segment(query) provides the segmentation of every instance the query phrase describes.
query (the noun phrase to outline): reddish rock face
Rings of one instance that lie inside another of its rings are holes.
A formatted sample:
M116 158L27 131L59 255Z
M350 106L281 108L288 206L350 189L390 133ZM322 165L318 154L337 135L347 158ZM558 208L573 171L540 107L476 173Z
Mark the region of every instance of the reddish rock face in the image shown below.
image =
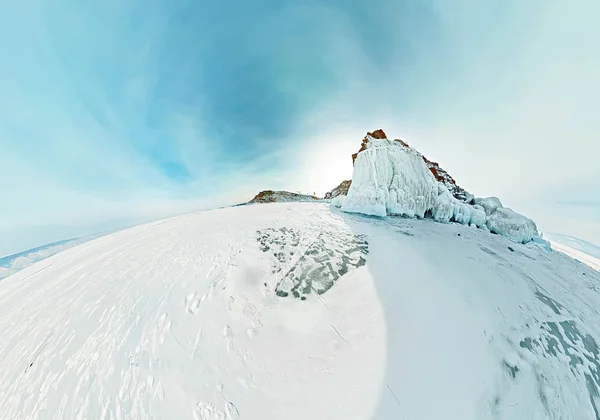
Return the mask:
M465 201L470 201L470 194L458 185L451 175L442 168L441 168L437 162L433 162L428 160L424 155L423 158L427 166L438 182L444 184L453 195L458 199Z
M405 147L410 147L407 143L400 139L396 139L393 141L398 142Z
M438 162L433 162L429 160L424 156L422 156L427 166L437 181L445 185L452 194L458 199L465 201L469 201L472 196L462 188L456 184L455 180L451 177L449 173L439 166ZM369 132L364 138L361 144L361 147L358 152L352 155L353 165L359 153L365 150L371 138L376 139L387 139L387 137L383 130L379 129L373 132ZM400 139L395 139L394 141L399 143L404 147L410 147L407 143Z
M382 129L378 129L373 132L366 133L368 134L366 135L376 139L387 139L387 137L385 133Z

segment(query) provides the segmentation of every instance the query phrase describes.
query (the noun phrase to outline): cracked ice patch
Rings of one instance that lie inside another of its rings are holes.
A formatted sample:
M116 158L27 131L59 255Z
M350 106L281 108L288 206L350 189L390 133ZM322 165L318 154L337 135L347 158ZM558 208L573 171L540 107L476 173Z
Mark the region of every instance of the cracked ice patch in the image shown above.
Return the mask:
M276 295L283 297L290 295L305 300L307 295L313 292L322 294L329 290L339 278L346 274L351 270L367 264L365 257L368 253L368 243L363 235L357 235L351 232L342 231L338 228L324 229L311 239L306 233L296 229L283 227L278 229L268 228L256 231L256 239L261 250L273 256L273 273L282 277L276 285Z

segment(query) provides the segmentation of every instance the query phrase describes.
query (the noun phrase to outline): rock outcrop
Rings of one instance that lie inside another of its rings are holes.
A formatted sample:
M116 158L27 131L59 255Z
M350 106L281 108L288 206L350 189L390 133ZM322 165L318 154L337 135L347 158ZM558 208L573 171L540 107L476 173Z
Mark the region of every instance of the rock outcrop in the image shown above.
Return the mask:
M344 180L336 187L330 191L326 193L324 198L327 199L332 199L339 196L343 196L347 195L349 189L352 181L350 180Z
M285 191L278 191L266 190L258 193L253 199L248 202L248 204L259 203L289 202L293 202L314 201L319 199L311 195L307 195Z
M430 161L423 155L423 158L431 173L433 174L437 181L446 186L447 188L454 197L462 201L465 201L471 203L473 199L473 196L465 190L459 186L450 174L440 167L438 163Z

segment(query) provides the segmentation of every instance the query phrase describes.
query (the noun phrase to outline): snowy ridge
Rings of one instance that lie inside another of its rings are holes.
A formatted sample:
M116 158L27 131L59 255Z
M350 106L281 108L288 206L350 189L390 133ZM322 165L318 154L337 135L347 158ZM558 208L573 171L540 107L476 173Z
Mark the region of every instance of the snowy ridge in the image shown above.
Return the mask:
M347 212L378 216L395 215L423 218L427 216L437 221L446 223L450 221L487 229L493 233L503 235L516 242L527 243L539 237L536 224L530 219L502 206L500 200L494 197L482 199L477 199L465 192L465 201L457 198L446 186L449 181L436 179L422 155L402 141L391 141L384 137L383 131L377 129L378 137L367 134L358 154L353 157L355 161L352 181L346 197L336 199L333 205Z

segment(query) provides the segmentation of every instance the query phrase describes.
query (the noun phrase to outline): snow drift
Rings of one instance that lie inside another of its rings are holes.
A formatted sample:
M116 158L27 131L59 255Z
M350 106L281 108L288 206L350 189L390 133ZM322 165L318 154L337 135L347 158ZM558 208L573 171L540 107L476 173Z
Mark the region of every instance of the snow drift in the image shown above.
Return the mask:
M427 160L417 151L402 141L391 141L384 137L383 131L377 129L378 136L367 134L358 153L352 156L355 160L353 176L347 196L336 200L333 205L346 212L377 216L396 215L422 218L428 216L441 223L454 222L486 229L493 233L500 234L518 243L527 243L539 236L536 224L530 219L502 206L501 201L497 197L474 198L464 190L457 196L465 198L461 200L447 188L449 175L438 180L432 172Z

